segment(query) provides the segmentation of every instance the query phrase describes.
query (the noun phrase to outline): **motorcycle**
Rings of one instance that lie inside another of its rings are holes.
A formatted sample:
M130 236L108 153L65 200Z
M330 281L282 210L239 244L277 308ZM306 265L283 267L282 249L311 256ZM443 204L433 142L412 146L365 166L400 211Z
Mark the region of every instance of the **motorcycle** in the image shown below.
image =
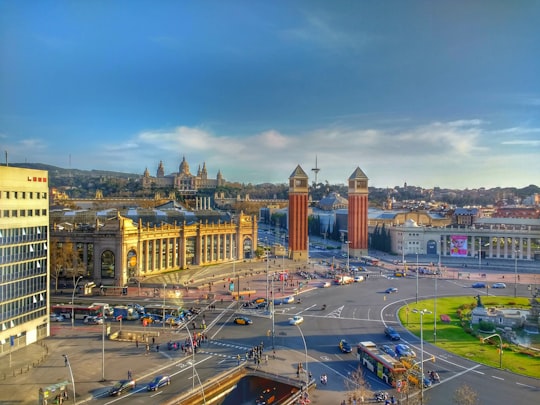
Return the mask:
M436 382L440 382L440 377L437 372L433 371L432 370L429 374L430 378L431 381L435 383Z
M387 400L388 400L388 394L385 392L379 391L381 392L377 392L374 394L374 398L376 402L383 402Z

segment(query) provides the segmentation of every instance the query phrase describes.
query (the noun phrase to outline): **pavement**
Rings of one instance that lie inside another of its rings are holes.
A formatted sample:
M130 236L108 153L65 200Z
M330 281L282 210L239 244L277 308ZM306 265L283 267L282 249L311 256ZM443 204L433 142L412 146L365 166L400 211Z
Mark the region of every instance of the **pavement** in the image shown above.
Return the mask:
M66 366L63 355L67 354L76 383L77 404L83 403L108 390L114 382L127 377L127 370L131 370L134 379L147 380L165 365L162 353L151 351L146 357L143 345L137 346L131 342L105 341L105 346L102 339L103 327L99 325L70 326L69 322L51 323L51 336L41 342L27 346L2 357L0 364L0 405L35 405L38 400L39 389L54 384L71 381L70 368ZM157 286L167 283L171 287L166 290L167 298L175 295L179 292L176 286L188 286L181 291L185 300L193 300L199 304L214 303L218 309L230 305L233 299L228 291L228 277L230 266L218 266L198 270L197 281L193 281L194 268L191 275L187 272L180 277L176 274L162 275L148 280L140 286L130 286L127 298L140 298L156 295ZM322 363L308 358L309 368L318 384L310 392L311 403L325 405L340 404L346 397L345 376L339 375ZM307 266L295 263L239 263L235 270L235 278L241 277L240 282L247 291L257 291L253 295L265 297L266 292L266 265L270 274L285 267L307 270ZM297 364L305 361L305 354L283 347L276 347L275 359L271 355L268 363L262 366L263 370L282 376L297 380L296 369ZM448 278L463 278L488 282L507 281L509 290L514 280L514 273L468 272L464 274L463 269L447 269L444 276ZM295 275L293 281L285 285L280 281L275 283L281 286L276 298L303 292L320 287L322 280L312 280L307 283ZM536 276L523 274L518 283L536 283ZM318 377L322 374L328 374L328 384L324 385L318 383ZM384 276L374 271L370 276L375 277ZM106 360L102 366L102 351ZM161 341L169 340L164 336L160 336ZM72 395L72 384L68 392ZM213 296L208 300L208 293ZM125 302L126 297L119 297Z

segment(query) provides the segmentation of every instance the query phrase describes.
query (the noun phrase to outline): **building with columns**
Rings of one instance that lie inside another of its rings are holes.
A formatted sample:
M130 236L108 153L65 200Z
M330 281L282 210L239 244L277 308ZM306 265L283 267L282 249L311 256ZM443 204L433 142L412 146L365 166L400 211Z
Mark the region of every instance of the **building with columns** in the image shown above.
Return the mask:
M233 217L228 221L223 221L216 217L198 218L191 213L184 213L174 222L161 211L153 212L154 222L145 224L140 213L138 222L126 216L136 216L133 208L121 213L115 210L104 213L94 213L96 222L92 225L86 224L75 224L71 227L58 223L53 224L50 231L51 249L58 244L71 243L77 251L77 262L73 265L81 269L81 274L92 280L98 285L121 287L144 277L200 266L217 264L252 258L257 247L257 222L255 217L242 214Z
M424 255L439 255L443 257L460 257L477 258L481 260L513 259L524 260L540 260L540 220L536 219L523 220L515 219L489 218L480 218L474 225L469 227L457 226L434 227L420 225L410 218L401 225L387 227L391 240L392 252L402 256L419 254ZM452 244L455 239L463 240L464 246L463 252L456 252L452 250Z
M289 247L289 258L295 260L308 260L308 177L302 168L298 165L289 178L289 196L288 219Z
M358 166L348 179L348 224L347 235L348 251L350 256L360 257L368 254L368 178Z

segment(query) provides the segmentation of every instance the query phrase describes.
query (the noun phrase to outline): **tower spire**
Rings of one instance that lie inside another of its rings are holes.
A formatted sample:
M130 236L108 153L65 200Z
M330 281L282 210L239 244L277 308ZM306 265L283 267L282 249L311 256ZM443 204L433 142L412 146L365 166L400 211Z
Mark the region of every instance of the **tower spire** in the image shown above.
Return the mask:
M315 167L311 169L315 174L315 178L314 183L316 188L317 184L317 179L318 173L321 169L318 167L317 162L317 154L316 156L315 163Z

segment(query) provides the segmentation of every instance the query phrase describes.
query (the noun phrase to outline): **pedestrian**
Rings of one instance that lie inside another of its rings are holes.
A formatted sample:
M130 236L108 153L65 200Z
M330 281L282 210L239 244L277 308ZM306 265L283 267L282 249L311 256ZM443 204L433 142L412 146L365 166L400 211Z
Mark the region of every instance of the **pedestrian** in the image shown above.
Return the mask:
M152 337L152 345L156 344L155 343L155 337Z
M64 357L65 361L65 367L69 366L68 365L68 360L67 356Z
M156 351L159 352L160 347L158 343L156 346Z
M137 338L136 340L136 348L140 347L139 346L139 342Z
M131 380L132 378L132 371L130 370L128 370L127 375L128 380Z
M240 365L240 362L241 358L239 353L237 356L237 365Z

